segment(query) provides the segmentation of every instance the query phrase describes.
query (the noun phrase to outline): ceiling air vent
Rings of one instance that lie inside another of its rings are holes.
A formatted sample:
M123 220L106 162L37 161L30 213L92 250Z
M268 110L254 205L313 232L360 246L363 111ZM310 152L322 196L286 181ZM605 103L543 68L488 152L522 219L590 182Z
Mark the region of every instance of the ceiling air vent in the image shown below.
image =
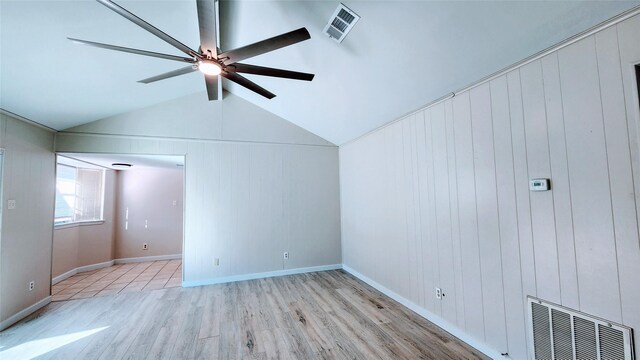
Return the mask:
M324 29L324 33L339 43L341 43L343 40L360 18L358 15L341 3L334 12Z
M634 360L632 329L619 325L557 305L534 298L529 297L529 327L533 359L571 359L578 360L582 359L605 360Z

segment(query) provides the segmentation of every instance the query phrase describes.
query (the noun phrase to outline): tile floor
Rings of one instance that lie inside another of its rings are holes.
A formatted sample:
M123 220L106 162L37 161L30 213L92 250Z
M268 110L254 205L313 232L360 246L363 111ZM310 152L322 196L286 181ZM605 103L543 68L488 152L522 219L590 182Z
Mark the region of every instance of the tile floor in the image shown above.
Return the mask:
M138 263L120 264L97 270L79 273L52 286L52 301L58 301L78 299L116 294L122 292L130 292L177 287L181 287L182 267L181 259Z

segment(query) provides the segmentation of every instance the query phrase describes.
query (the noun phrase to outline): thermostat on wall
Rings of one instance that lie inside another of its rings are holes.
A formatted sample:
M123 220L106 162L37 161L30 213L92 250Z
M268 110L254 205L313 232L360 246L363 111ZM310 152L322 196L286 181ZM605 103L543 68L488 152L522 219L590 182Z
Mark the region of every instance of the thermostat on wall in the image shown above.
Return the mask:
M545 191L550 190L550 179L540 178L542 179L534 179L530 180L530 190L533 191Z

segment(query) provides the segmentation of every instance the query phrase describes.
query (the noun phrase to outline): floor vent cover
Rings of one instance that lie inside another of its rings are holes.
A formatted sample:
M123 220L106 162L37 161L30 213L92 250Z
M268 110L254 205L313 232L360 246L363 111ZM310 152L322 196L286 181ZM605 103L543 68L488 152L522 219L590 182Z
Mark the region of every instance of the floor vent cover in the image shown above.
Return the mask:
M339 43L343 41L343 40L360 18L358 15L341 3L337 8L326 25L323 32L330 37Z
M634 360L632 329L570 309L534 298L528 297L531 347L534 359L545 360L557 359L562 360L581 360L585 359L600 360Z

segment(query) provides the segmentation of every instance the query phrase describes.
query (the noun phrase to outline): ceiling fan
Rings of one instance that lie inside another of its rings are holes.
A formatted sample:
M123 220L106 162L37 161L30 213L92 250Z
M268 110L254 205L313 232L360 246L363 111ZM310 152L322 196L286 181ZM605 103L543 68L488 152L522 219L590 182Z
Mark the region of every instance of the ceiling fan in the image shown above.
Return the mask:
M188 63L189 66L138 81L146 84L200 70L204 75L209 100L221 100L221 76L272 100L276 95L239 74L243 73L300 80L311 81L315 74L305 73L240 63L239 61L256 56L306 40L310 39L310 35L305 27L232 50L222 52L219 48L217 42L217 12L215 6L215 0L196 0L200 35L200 46L197 52L110 0L96 0L100 3L183 52L186 56L178 56L71 38L67 38L76 43L112 50Z

